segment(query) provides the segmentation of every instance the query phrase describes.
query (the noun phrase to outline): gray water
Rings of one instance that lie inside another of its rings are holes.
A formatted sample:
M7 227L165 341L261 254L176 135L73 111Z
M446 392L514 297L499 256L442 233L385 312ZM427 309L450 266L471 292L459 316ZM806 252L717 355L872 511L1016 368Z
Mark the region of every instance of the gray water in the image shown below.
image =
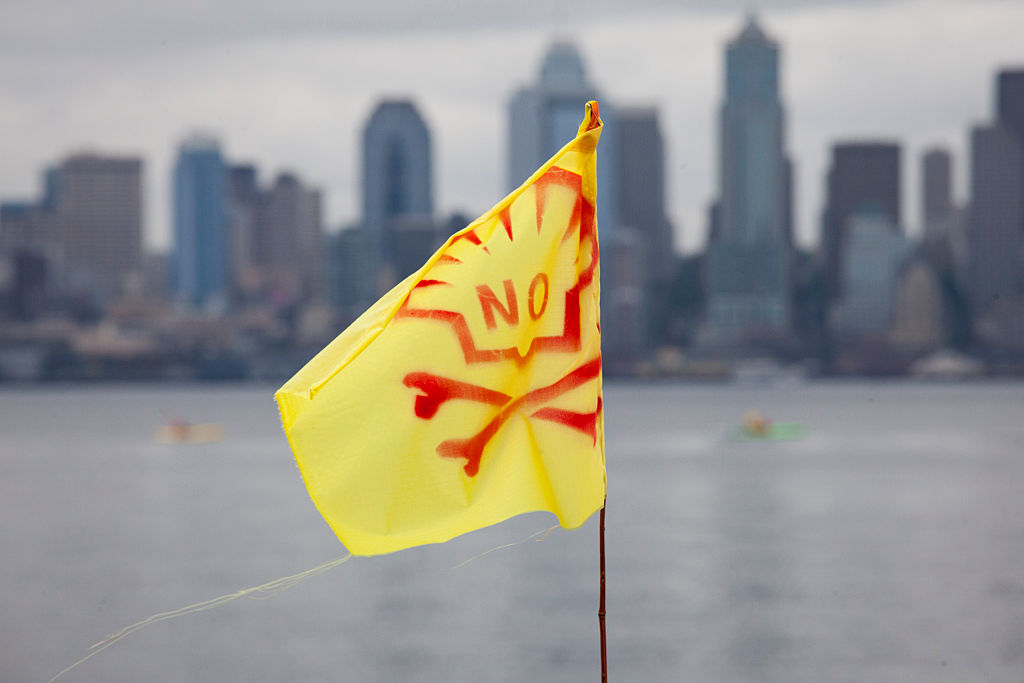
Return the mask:
M607 385L606 390L609 497L607 519L609 664L612 681L1023 681L1024 668L1024 384L946 386L854 383L759 387ZM271 387L105 388L0 391L0 681L46 681L103 637L145 617L301 571L345 553L306 495L278 423ZM66 675L63 681L592 681L599 679L596 517L576 532L562 531L455 566L493 547L518 541L554 523L539 512L441 544L374 558L359 558L265 600L246 599L134 633ZM745 443L729 440L730 432L750 407L809 426L807 437L795 442ZM152 442L153 429L175 417L224 424L225 440L212 445L162 446Z

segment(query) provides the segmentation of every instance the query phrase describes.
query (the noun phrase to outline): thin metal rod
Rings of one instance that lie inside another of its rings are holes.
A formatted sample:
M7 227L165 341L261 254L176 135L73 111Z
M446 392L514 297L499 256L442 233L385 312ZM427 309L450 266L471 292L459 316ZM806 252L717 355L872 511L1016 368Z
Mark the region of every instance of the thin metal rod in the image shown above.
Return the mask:
M602 671L601 679L602 683L607 683L607 656L606 633L606 582L605 559L605 507L603 506L600 512L599 543L600 565L600 591L598 615L600 634L601 671Z

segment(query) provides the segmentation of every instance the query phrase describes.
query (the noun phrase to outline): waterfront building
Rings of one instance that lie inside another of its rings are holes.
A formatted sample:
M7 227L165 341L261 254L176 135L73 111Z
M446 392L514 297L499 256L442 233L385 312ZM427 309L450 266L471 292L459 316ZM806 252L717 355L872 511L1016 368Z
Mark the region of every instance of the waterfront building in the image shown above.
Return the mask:
M725 53L724 100L719 115L719 150L718 197L712 208L713 224L708 246L708 318L703 337L713 343L741 343L749 337L785 337L790 323L789 270L791 258L791 169L785 154L784 110L779 93L779 45L766 35L754 16L749 17L739 35L728 43Z
M431 136L427 125L414 103L406 98L379 102L364 127L362 139L362 227L369 242L370 252L363 257L372 259L378 295L409 273L399 272L396 263L398 222L405 220L431 220L433 215L433 170Z
M952 159L950 153L945 148L930 148L921 156L921 219L925 241L934 243L947 239L956 215L952 194Z
M644 281L618 281L634 270L631 264L638 257L644 262L643 245L630 243L647 237L643 229L636 226L619 234L619 200L623 192L617 182L622 169L617 156L622 148L618 141L619 121L614 103L604 98L588 77L582 56L575 45L567 41L555 41L546 51L534 82L515 91L508 103L506 190L514 191L564 145L575 138L588 101L598 100L603 126L597 171L597 202L596 211L601 249L602 300L621 302L605 309L602 321L603 346L609 369L627 368L648 349L649 339L645 314L647 293ZM619 258L626 260L621 265L614 262ZM660 209L658 205L649 209L655 212Z
M360 225L351 225L325 238L326 249L325 282L327 303L339 314L341 322L346 324L356 319L376 299L378 286L375 280L377 261L367 257L373 250L370 233Z
M901 223L900 167L901 149L896 142L842 142L833 146L826 184L826 196L822 227L822 247L824 251L825 278L832 298L841 295L841 265L847 241L847 230L855 214L868 210L882 215L891 229L898 230Z
M932 263L920 256L914 256L905 261L898 274L893 302L893 312L889 338L894 347L902 351L918 355L941 348L948 339L945 306L941 283Z
M257 170L252 164L231 165L227 170L229 225L234 299L250 303L267 302L280 306L317 299L322 295L323 266L322 249L321 192L317 189L306 186L297 175L285 172L279 174L271 186L261 187Z
M176 301L186 308L224 311L230 301L231 278L231 248L228 225L228 203L226 166L217 140L203 136L194 135L183 142L179 149L174 173L173 190L174 229L173 286Z
M991 124L975 126L971 132L971 167L968 242L969 263L968 278L976 332L990 346L1007 346L991 331L1014 327L995 318L1005 315L1015 315L1018 308L1017 299L1024 299L1024 70L1003 70L996 75L996 120Z
M262 198L258 182L258 169L252 164L232 164L227 169L228 221L228 227L233 285L233 298L239 302L246 303L259 299L262 285L259 270L256 264L256 225L257 215Z
M676 257L672 227L665 213L665 163L664 146L657 110L652 107L619 108L616 117L618 130L615 157L618 163L619 193L617 226L626 236L625 242L636 241L636 246L625 245L624 257L631 252L637 252L642 263L638 304L641 308L638 332L645 332L643 343L662 344L668 340L669 293L676 266ZM619 270L625 275L631 269L625 263ZM620 299L629 300L634 298L625 294Z
M517 188L565 144L575 137L589 100L598 100L604 125L600 147L600 160L598 164L598 197L597 216L602 244L614 232L617 212L618 188L616 183L617 161L615 157L618 146L615 141L617 121L613 103L601 98L600 93L588 78L582 57L574 43L558 40L548 48L534 83L520 88L513 94L508 104L507 159L506 191L511 191Z
M884 212L868 208L852 214L844 231L846 237L840 267L842 295L833 312L833 328L839 338L885 333L892 322L894 299L899 274L910 249L907 239Z
M1005 69L998 72L996 78L996 116L998 121L1007 128L1019 140L1024 141L1024 68Z
M72 155L44 172L44 194L38 201L5 203L0 209L0 250L30 254L45 260L47 275L55 291L87 301L98 309L134 288L141 278L143 213L142 200L142 162L140 158L83 153Z
M321 194L319 190L305 186L298 177L290 173L281 173L268 189L261 191L255 223L253 261L260 270L264 288L281 303L308 302L319 298L322 292L321 281L323 274L321 251L322 243L321 214Z
M994 302L1020 294L1022 282L1021 254L1024 219L1024 161L1021 144L1008 126L997 124L975 127L971 132L971 197L968 242L970 256L969 279L973 312L977 320L983 317Z

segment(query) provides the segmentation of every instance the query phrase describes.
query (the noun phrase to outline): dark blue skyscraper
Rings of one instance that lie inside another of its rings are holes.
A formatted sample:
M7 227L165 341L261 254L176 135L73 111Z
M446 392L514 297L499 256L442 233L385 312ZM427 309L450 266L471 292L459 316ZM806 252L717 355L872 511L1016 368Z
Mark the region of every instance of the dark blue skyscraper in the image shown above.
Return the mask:
M630 362L642 353L647 342L646 325L643 321L643 266L646 262L639 236L635 230L625 231L619 229L617 208L619 191L617 176L619 170L616 116L614 104L601 96L589 78L580 52L572 42L558 41L550 45L543 58L534 83L518 89L510 98L508 109L507 167L506 189L512 191L524 182L555 153L575 137L589 100L597 100L603 124L597 170L597 201L596 210L600 236L603 313L602 318L603 347L607 370L614 372L617 358ZM651 207L656 212L662 207Z
M362 159L362 229L366 231L364 242L371 250L365 257L375 260L370 269L375 274L376 284L364 294L371 300L411 272L402 255L399 242L405 247L411 240L407 229L427 226L427 230L414 230L416 242L426 232L425 247L415 251L411 262L423 263L436 246L435 232L430 229L433 224L433 193L432 160L430 131L416 106L410 100L384 100L379 103L369 118L363 132Z
M226 168L217 141L207 138L195 136L185 141L180 147L174 174L173 200L174 204L174 240L173 279L175 296L178 302L190 308L224 309L228 302L230 279L230 256L228 230Z
M998 73L996 81L996 121L991 124L976 126L971 132L971 167L968 245L969 249L969 281L976 335L982 343L993 349L1011 350L1017 354L1024 353L1024 255L1024 70L1005 70Z
M720 113L719 164L719 193L709 248L708 279L708 331L715 342L740 342L752 335L783 335L789 323L788 270L791 233L790 218L790 169L784 150L784 116L779 94L779 49L751 16L738 36L727 44L724 85L725 97Z
M589 100L599 100L601 118L605 125L602 133L598 171L598 192L597 215L602 246L614 234L617 203L615 117L612 103L601 99L596 88L588 79L582 58L577 48L570 42L554 42L544 56L535 84L517 90L509 101L507 174L506 189L511 192L524 182L544 163L564 145L575 137Z
M432 160L430 133L424 120L413 103L407 100L386 100L379 103L367 122L363 132L363 163L362 186L363 220L367 226L379 227L385 226L404 216L430 217L433 213Z
M783 110L779 95L779 48L766 34L751 16L740 35L729 43L726 51L725 98L720 114L720 152L721 230L730 242L747 243L782 240L787 232L783 222L786 212L786 174L783 144Z

